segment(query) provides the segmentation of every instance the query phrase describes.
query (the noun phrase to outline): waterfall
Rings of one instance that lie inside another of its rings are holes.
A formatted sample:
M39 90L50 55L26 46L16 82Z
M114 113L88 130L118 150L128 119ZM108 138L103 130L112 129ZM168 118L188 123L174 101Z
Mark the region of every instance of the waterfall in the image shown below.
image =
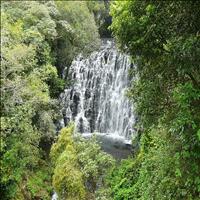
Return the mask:
M121 53L117 50L113 41L111 40L103 40L100 50L93 53L87 57L80 55L73 61L69 69L65 68L65 73L72 83L70 87L64 90L64 91L60 96L63 118L60 125L63 127L67 125L70 121L74 121L77 131L81 133L85 136L89 136L94 132L101 137L101 145L104 150L118 159L126 158L131 153L130 148L130 139L134 132L133 126L135 121L132 105L126 96L126 90L130 83L128 72L132 66L129 59L129 56ZM52 197L52 200L57 200L58 196L55 192Z
M67 88L61 95L60 98L62 106L63 121L63 125L67 125L71 121L75 121L77 131L84 134L96 132L97 133L111 135L114 137L123 137L127 139L130 139L132 133L134 132L132 127L135 121L131 104L126 95L126 90L129 85L130 81L128 76L128 72L131 66L129 56L121 53L117 49L113 41L111 40L103 40L100 50L94 52L86 58L84 56L80 55L73 61L67 73L72 82L71 87Z

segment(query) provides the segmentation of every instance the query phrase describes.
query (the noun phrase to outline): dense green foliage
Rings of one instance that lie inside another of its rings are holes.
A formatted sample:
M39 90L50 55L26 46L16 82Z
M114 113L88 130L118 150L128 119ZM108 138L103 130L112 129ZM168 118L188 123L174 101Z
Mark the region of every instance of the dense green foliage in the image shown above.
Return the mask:
M98 33L93 16L84 2L56 2L56 4L52 1L2 1L1 5L1 94L1 170L0 179L1 191L0 195L3 200L12 199L26 200L33 199L49 199L52 192L51 181L51 167L49 163L48 155L52 141L55 136L56 130L54 123L58 117L58 102L55 100L64 88L65 82L59 76L57 69L61 71L70 64L70 62L75 55L86 49L88 51L98 44ZM62 64L64 57L69 61ZM65 54L61 54L57 49L61 49ZM61 40L63 47L59 46Z
M113 21L109 32L107 28L112 21L108 13L110 2L106 1L1 1L1 8L1 141L0 197L4 200L13 200L50 199L54 188L60 199L73 200L151 200L200 200L200 33L200 1L143 1L137 0L111 2L111 14ZM103 152L95 137L86 140L80 136L73 135L74 129L73 125L63 128L57 138L55 125L59 117L59 107L57 99L62 90L70 84L68 77L68 69L74 57L80 53L85 55L98 48L100 43L99 34L103 37L109 37L111 30L120 48L125 52L129 53L135 66L130 70L130 76L133 80L127 96L133 101L137 118L137 137L139 145L139 149L134 156L114 165L112 157Z
M124 1L114 2L111 7L111 14L113 18L113 22L111 28L121 48L125 51L130 53L135 64L135 68L130 72L130 76L136 76L128 93L134 103L138 117L138 132L141 136L139 154L134 158L123 162L120 167L116 168L110 176L110 183L112 190L114 199L139 199L144 200L153 199L157 200L182 199L189 199L194 200L200 198L200 140L199 136L200 130L200 56L200 37L199 32L200 22L199 18L200 10L200 3L196 1Z
M58 36L54 44L54 48L56 49L56 64L58 68L60 77L64 73L65 76L67 76L67 71L63 71L66 66L69 66L75 56L80 52L86 54L98 48L100 43L98 36L98 32L93 15L90 11L85 1L55 1L59 13L56 17L57 21L57 28Z
M102 38L110 38L111 36L111 32L109 28L108 28L111 24L111 16L109 14L110 7L110 3L109 0L99 1L95 1L89 0L88 2L87 0L87 5L90 11L91 12L95 15L94 16L96 23L97 24L99 33Z
M104 185L104 178L109 168L113 166L114 162L112 157L101 151L101 149L95 138L85 139L80 136L73 138L74 126L70 124L70 126L62 129L58 137L58 142L54 143L51 149L51 156L54 166L53 185L60 199L73 200L78 200L91 199L91 200L95 198L94 194L97 189L97 186Z
M60 132L58 140L52 147L51 152L51 156L54 166L53 185L56 191L61 199L68 199L70 200L75 199L73 200L85 199L86 194L84 185L83 180L83 176L79 168L76 152L75 148L73 144L72 137L74 127L72 126L68 128L63 128Z

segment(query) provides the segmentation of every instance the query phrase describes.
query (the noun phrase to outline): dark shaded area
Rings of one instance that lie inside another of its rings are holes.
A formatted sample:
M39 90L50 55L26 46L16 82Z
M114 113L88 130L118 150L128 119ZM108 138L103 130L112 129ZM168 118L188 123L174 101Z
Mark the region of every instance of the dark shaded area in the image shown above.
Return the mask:
M112 17L111 16L107 16L104 18L104 22L99 28L99 33L101 38L112 38L112 32L107 28L111 25L112 21Z
M132 145L130 141L127 141L122 138L119 138L113 137L108 134L97 134L96 137L103 151L113 156L116 160L121 161L119 160L125 159L132 156L134 153L137 147ZM83 135L83 137L88 138L92 136L92 134L88 135Z
M110 154L117 160L125 159L132 155L133 151L131 144L124 143L123 141L117 140L111 138L105 137L101 137L99 140L101 144L102 150Z

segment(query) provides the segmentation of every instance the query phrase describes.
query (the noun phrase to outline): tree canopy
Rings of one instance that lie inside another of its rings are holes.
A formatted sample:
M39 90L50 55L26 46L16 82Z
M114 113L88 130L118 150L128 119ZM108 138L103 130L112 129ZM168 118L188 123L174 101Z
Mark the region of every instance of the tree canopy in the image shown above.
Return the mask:
M113 158L109 155L102 151L100 146L97 142L97 140L93 137L89 139L85 139L81 136L77 136L73 138L74 129L74 125L72 123L70 126L62 129L59 134L57 142L53 144L50 155L53 162L55 166L53 178L53 185L60 199L73 200L95 199L94 195L100 185L104 186L103 178L112 166L113 166L114 162Z
M88 199L105 200L200 200L200 30L200 1L161 1L157 0L106 1L1 1L1 131L1 138L0 154L1 158L0 179L0 195L3 200L48 200L55 190L59 199L74 200L84 200ZM58 130L57 123L61 118L59 100L60 93L74 81L70 80L68 71L73 59L80 53L86 56L100 47L100 37L110 37L111 31L120 50L130 55L132 66L129 75L132 81L127 93L134 106L134 110L137 120L135 127L137 136L133 142L138 143L139 149L135 150L132 156L120 162L115 162L111 156L102 151L99 141L94 137L86 139L75 133L73 124Z
M111 183L114 199L199 199L200 187L200 183L199 174L200 170L199 165L200 140L199 136L200 126L200 120L199 116L200 110L200 62L199 58L200 46L199 24L200 4L196 1L121 1L113 2L111 8L111 13L113 20L111 27L113 34L116 38L120 48L124 51L130 54L135 67L129 74L135 77L129 90L128 95L133 100L138 118L138 133L140 135L140 149L138 154L135 159L128 161L117 170L111 179ZM115 176L119 176L118 180Z
M1 169L0 181L1 187L1 198L5 200L10 199L48 199L52 192L51 179L51 168L49 161L48 154L50 150L51 144L55 137L56 131L55 123L59 118L59 108L57 100L58 96L69 81L61 79L62 70L68 67L74 56L83 51L91 51L98 46L99 38L93 14L89 10L85 2L61 1L57 2L51 1L3 1L1 4L1 96Z

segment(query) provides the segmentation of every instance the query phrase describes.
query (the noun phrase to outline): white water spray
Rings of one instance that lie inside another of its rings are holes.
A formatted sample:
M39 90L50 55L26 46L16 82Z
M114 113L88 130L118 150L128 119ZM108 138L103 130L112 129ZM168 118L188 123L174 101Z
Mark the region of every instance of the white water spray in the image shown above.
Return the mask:
M80 55L74 60L67 75L70 76L73 83L71 87L65 90L61 95L62 111L65 126L70 121L75 121L75 123L77 130L82 133L91 133L95 132L102 133L118 138L121 137L129 139L133 133L133 125L135 121L131 104L125 94L130 81L128 77L128 72L131 66L131 64L128 56L118 52L113 42L109 40L102 42L100 50L92 53L89 57L85 58Z

